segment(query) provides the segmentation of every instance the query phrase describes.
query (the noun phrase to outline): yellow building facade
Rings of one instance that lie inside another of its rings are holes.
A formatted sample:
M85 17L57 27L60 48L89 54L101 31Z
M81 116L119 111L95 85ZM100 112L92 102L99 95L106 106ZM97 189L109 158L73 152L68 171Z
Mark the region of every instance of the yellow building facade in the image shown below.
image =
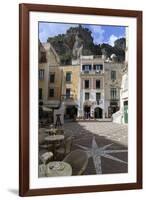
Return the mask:
M54 107L60 107L63 102L64 105L65 111L65 116L67 115L71 117L72 115L77 114L78 97L79 89L80 83L79 85L80 70L80 66L73 66L69 65L67 66L58 66L50 67L49 70L48 92L48 105Z
M63 72L62 90L62 94L65 96L66 100L67 98L73 101L77 101L78 99L78 94L79 84L80 70L80 66L64 66L62 70Z
M39 82L38 80L39 90L39 101L41 101L45 104L47 104L48 98L48 94L49 74L50 68L53 67L59 66L60 61L58 56L54 49L51 45L50 43L46 43L42 44L39 41L39 63L38 67L39 69L38 74Z
M72 66L73 65L62 66L60 65L60 61L58 56L56 52L50 43L45 43L43 44L39 43L39 83L38 81L39 89L39 100L43 102L43 104L44 104L51 108L60 108L62 103L63 103L65 110L65 114L68 113L69 115L73 115L69 113L74 113L73 109L77 109L79 93L80 89L80 65Z
M65 108L65 118L67 119L71 119L77 116L79 101L80 83L80 67L79 65L75 65L75 66L70 65L68 66L64 66L63 68L63 72L62 89L62 101L64 102Z
M50 67L49 70L49 79L48 86L49 90L54 88L54 95L48 95L48 100L64 100L68 98L75 100L77 100L78 92L79 79L80 73L79 74L80 68L80 66L57 66L53 67ZM68 90L68 91L65 90L69 89Z
M48 85L48 104L53 106L54 104L54 107L58 107L60 103L61 97L62 79L62 68L59 66L53 66L49 67L49 73L48 80L49 78Z

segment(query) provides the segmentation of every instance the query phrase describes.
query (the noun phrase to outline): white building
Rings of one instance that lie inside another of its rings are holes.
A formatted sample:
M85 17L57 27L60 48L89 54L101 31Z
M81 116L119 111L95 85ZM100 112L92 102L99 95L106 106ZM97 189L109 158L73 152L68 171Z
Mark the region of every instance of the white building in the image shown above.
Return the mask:
M103 57L104 56L81 56L80 69L80 89L79 98L78 117L91 118L99 118L103 119L105 118L109 118L113 115L112 114L119 110L120 104L120 99L121 75L121 69L123 68L123 64L119 63L115 63L115 61L110 59L111 60L105 61Z
M112 118L113 116L113 122L118 123L128 123L128 37L126 37L126 49L125 62L124 67L122 71L122 79L121 83L120 98L120 110L114 114L113 114ZM128 35L128 28L126 28L126 35Z

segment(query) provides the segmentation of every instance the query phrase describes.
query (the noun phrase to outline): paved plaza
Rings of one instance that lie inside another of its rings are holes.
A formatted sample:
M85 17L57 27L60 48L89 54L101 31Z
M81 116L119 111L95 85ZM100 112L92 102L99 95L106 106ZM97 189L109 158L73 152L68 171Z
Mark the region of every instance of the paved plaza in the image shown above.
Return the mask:
M113 123L111 122L91 122L85 121L87 122L75 122L65 123L64 126L65 135L72 135L73 137L73 141L72 150L78 149L82 149L88 153L88 165L86 170L84 174L88 175L91 174L100 174L123 173L127 173L128 171L128 126L126 125Z
M119 124L111 122L94 122L89 120L82 122L66 122L63 126L63 138L72 138L72 143L70 151L71 153L75 150L81 150L85 151L88 158L88 162L85 170L83 175L104 174L123 173L128 173L128 125ZM47 136L49 132L46 132L47 128L41 128L39 131L39 142L44 140ZM44 149L45 145L41 145L39 151L39 156L43 153L47 152L49 147ZM61 161L65 158L60 156L56 157L56 161ZM81 157L76 156L76 163L80 162ZM50 151L52 151L52 144Z

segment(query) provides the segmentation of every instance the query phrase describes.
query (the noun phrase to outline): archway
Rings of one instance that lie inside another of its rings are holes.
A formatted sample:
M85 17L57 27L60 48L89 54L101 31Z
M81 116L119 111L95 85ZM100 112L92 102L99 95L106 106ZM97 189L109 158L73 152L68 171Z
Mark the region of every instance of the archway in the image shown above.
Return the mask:
M76 106L67 106L66 109L66 116L65 117L69 119L73 119L77 116L77 112L78 110Z
M96 119L101 118L102 118L103 112L101 108L97 107L98 108L95 108L94 112L94 116Z
M85 105L84 108L84 115L85 119L91 118L90 117L90 108L92 107Z

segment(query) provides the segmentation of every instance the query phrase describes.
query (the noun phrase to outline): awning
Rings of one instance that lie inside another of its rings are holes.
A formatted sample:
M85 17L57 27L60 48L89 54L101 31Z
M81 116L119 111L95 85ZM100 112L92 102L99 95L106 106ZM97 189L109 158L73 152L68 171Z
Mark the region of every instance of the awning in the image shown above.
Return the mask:
M43 107L51 109L55 108L59 108L60 107L60 103L56 103L58 104L48 104L43 106Z

